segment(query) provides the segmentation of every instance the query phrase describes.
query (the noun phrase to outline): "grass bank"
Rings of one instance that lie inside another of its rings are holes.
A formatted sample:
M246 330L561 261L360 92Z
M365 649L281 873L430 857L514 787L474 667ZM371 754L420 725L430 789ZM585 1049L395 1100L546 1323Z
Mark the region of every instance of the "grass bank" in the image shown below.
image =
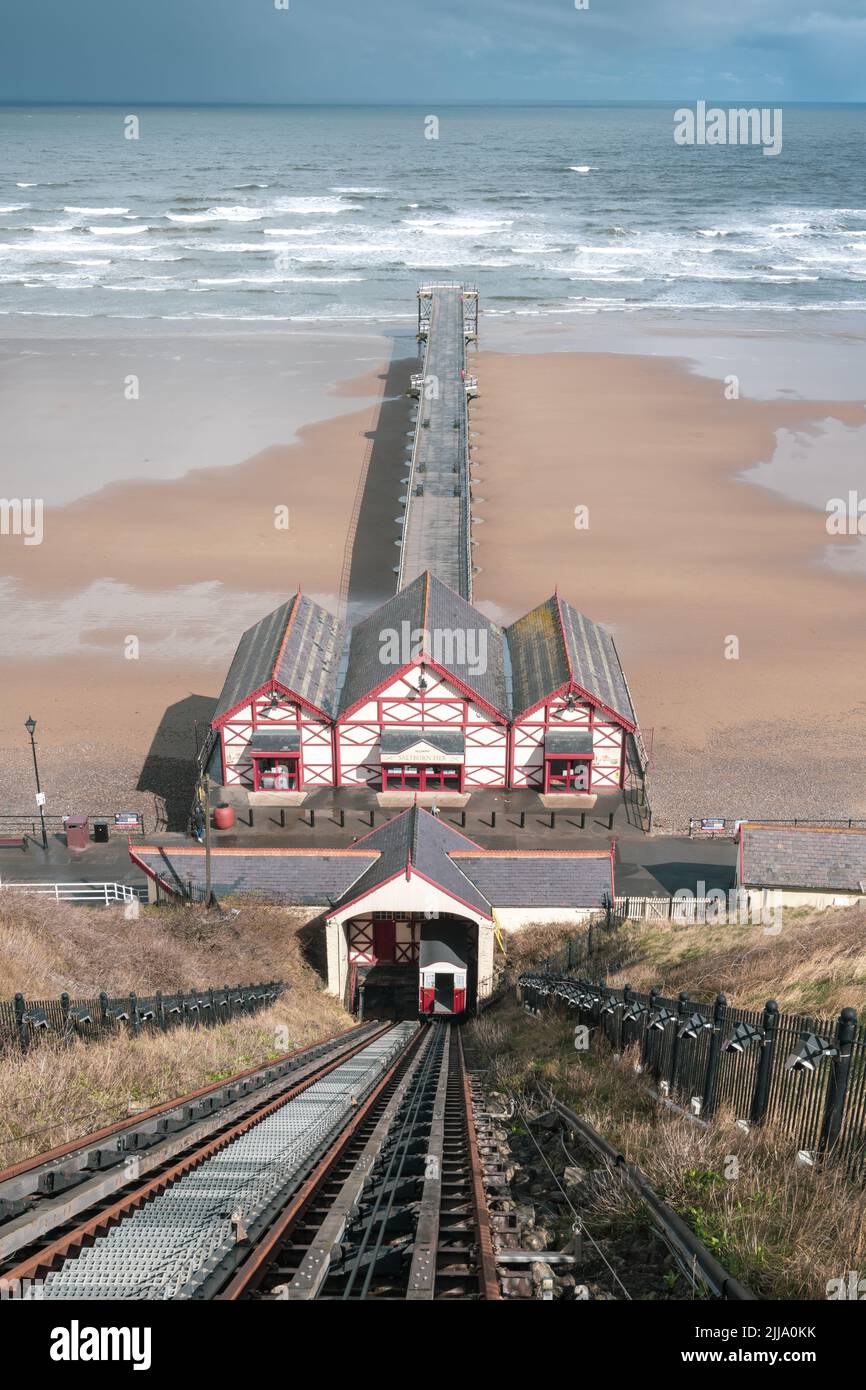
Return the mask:
M309 931L309 914L245 902L237 916L206 913L201 908L147 907L136 922L125 919L122 909L90 909L17 895L0 899L0 996L9 998L20 989L28 998L57 997L64 988L74 997L99 993L147 992L283 979L290 987L271 1010L210 1029L179 1029L171 1033L65 1046L44 1041L25 1056L6 1057L0 1070L0 1168L87 1133L136 1111L215 1081L350 1026L352 1021L335 999L325 994L316 947L322 932Z

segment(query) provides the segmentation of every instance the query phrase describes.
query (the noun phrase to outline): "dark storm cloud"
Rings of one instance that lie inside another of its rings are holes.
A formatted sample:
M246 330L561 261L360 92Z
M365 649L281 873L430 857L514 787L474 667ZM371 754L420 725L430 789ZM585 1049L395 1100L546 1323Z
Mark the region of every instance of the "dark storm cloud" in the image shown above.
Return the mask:
M634 0L588 0L588 9L577 9L574 0L306 0L288 0L289 9L276 8L280 0L3 0L0 52L0 97L5 100L310 102L321 101L597 100L767 96L790 100L862 100L866 94L866 18L861 0Z

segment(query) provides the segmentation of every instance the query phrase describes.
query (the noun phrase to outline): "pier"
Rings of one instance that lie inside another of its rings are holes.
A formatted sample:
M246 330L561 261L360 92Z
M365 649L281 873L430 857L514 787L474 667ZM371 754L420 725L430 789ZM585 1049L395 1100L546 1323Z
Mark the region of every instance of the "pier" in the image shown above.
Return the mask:
M410 470L403 499L404 506L397 588L402 589L427 570L468 600L472 600L471 503L469 464L468 398L476 392L475 380L466 371L466 343L477 338L478 290L458 284L431 284L418 289L418 338L425 345L423 371L412 377L412 390L419 400Z

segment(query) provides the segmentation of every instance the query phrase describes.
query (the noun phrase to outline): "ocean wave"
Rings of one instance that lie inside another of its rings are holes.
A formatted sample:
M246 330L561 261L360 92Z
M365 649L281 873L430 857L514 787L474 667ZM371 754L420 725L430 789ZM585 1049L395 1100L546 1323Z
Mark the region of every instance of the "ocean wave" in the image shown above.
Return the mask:
M130 210L128 207L104 207L64 206L63 211L69 213L81 214L88 216L109 216L114 215L118 216L128 214Z
M0 213L12 213L24 210L32 205L29 203L20 204L0 205Z
M112 227L101 225L88 227L88 231L99 236L123 236L128 235L133 236L150 231L149 225L137 223L126 227Z

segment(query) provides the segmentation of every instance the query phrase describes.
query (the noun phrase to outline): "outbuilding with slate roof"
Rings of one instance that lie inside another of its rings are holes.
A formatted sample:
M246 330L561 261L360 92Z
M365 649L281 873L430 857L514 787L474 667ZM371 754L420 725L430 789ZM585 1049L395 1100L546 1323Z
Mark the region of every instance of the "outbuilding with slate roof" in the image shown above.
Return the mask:
M818 906L846 905L866 899L866 827L826 827L771 823L742 822L738 835L737 884L748 894L759 892L781 906Z

